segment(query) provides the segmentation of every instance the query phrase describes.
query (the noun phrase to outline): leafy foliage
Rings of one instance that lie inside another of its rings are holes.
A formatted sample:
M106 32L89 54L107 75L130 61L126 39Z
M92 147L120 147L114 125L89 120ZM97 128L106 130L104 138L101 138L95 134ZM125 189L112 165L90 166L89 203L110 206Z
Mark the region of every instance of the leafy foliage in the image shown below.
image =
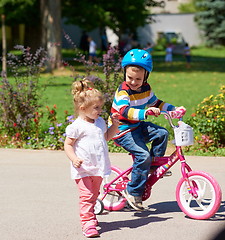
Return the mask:
M42 105L43 98L39 83L39 74L42 69L47 58L46 53L43 49L39 49L35 54L30 53L30 49L22 46L15 46L19 50L23 53L17 56L9 53L9 60L8 64L15 81L3 77L0 90L0 101L1 105L0 114L0 130L1 128L0 142L1 146L8 145L17 147L36 148L63 149L63 144L65 137L65 127L74 120L73 115L69 116L66 110L64 120L59 122L57 116L57 108L55 104L52 108L46 107L47 111L40 110ZM85 75L76 74L75 80L83 79L85 76L94 82L96 88L102 91L105 96L105 101L103 117L107 120L109 114L114 93L121 80L120 71L121 69L118 49L111 47L103 57L103 67L85 60L85 57L77 50L77 56L74 60L84 64L85 68ZM105 72L105 80L95 75L91 75L92 71L98 72L99 68ZM63 64L68 66L67 61ZM70 40L69 35L66 39Z
M193 13L197 11L196 5L195 4L196 0L191 0L187 3L181 3L178 8L181 13Z
M103 53L103 65L101 66L95 63L85 60L85 56L79 51L71 40L70 36L66 35L65 37L70 44L73 45L75 51L77 55L74 59L75 63L76 62L82 63L85 69L84 75L75 74L75 80L79 81L85 77L94 83L95 87L101 91L104 95L105 99L105 103L103 109L103 113L102 115L105 120L107 120L109 115L115 91L121 82L122 77L121 76L121 60L118 48L114 47L110 47L104 55ZM103 70L104 78L98 76L99 70ZM94 71L95 75L90 74ZM67 67L70 64L66 63Z
M225 84L220 89L219 93L216 95L211 95L203 100L197 107L195 113L192 114L192 118L189 121L190 125L195 128L194 129L197 136L196 137L197 142L203 151L213 151L219 147L225 147Z
M27 137L27 134L31 131L32 127L32 120L34 117L34 113L37 112L41 105L40 100L40 94L41 94L38 75L46 60L45 55L45 51L41 48L37 50L35 54L31 54L29 48L25 48L22 46L16 46L16 49L20 50L22 53L21 57L10 54L8 56L8 65L10 66L11 72L14 78L14 81L9 81L4 75L1 81L0 96L0 100L1 106L0 113L2 124L6 133L12 136L15 134L19 137L23 139Z
M225 14L224 16L225 8L225 1L223 0L200 0L196 2L197 7L201 9L201 11L197 13L196 14L196 20L200 28L203 32L206 40L206 44L209 46L221 45L225 45Z
M83 0L79 1L67 0L63 1L62 12L63 16L67 18L67 23L74 24L79 26L83 29L88 31L92 30L97 27L103 28L106 26L110 27L115 33L119 36L127 31L135 33L137 27L142 26L151 20L149 13L149 7L161 6L164 1L144 0L121 0L118 4L118 1L91 0ZM80 14L74 14L74 9L79 9Z

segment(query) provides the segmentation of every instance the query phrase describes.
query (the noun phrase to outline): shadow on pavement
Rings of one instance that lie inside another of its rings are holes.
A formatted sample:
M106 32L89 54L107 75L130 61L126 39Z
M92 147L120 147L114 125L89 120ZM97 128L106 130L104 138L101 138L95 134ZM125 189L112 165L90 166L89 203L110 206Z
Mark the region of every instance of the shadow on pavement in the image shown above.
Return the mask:
M109 222L99 222L99 224L101 228L99 231L99 233L106 232L108 232L116 230L121 230L124 228L138 228L153 222L159 222L168 220L169 218L151 217L147 216L145 217L128 220L125 220ZM103 232L102 230L103 228L104 230ZM149 215L150 213L146 214Z

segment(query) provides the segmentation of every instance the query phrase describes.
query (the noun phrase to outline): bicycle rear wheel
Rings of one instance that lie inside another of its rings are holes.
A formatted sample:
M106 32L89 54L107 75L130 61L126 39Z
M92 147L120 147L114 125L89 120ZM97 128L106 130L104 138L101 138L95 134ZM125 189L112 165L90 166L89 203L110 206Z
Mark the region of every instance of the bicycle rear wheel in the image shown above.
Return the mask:
M109 211L116 211L120 210L124 208L126 204L126 200L119 191L110 191L103 200L104 208ZM101 195L104 191L104 188L103 190L104 185L110 182L114 179L120 174L122 173L122 169L121 171L119 168L112 166L111 169L111 174L103 179L102 185L100 193ZM120 178L112 184L110 186L111 188L115 187L118 182L123 180L122 176L121 178Z
M212 176L207 173L200 171L192 171L187 173L189 181L193 186L198 195L196 198L188 191L188 187L184 178L181 178L177 185L176 192L176 199L180 208L185 214L191 218L196 219L207 219L213 216L218 210L220 206L221 202L222 195L220 187L216 180Z

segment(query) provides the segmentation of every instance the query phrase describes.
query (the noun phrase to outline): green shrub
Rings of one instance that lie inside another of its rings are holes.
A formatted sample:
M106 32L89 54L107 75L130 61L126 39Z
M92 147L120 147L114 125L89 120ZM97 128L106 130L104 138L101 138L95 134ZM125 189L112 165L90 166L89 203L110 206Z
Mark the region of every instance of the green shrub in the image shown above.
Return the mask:
M195 138L200 150L207 151L214 151L218 148L222 148L225 147L225 84L220 89L218 95L211 95L203 100L197 107L195 113L193 113L191 119L187 122L194 128L195 132Z
M24 139L33 131L35 131L33 120L35 118L35 114L41 106L41 88L39 82L39 75L42 67L43 67L46 60L46 53L42 48L38 49L33 55L30 51L30 48L25 48L19 45L15 47L15 48L21 51L21 56L17 56L12 54L8 54L8 61L7 61L9 73L14 78L8 79L4 73L2 78L0 82L0 101L1 105L0 110L0 126L9 137L15 137L19 139Z

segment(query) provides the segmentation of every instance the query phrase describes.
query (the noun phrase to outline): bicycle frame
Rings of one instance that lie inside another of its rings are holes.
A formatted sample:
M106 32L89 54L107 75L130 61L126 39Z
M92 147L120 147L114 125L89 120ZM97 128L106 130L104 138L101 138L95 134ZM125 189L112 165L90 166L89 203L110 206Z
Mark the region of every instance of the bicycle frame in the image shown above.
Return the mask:
M197 198L198 196L196 191L192 183L189 181L187 173L191 171L192 171L191 167L187 164L183 154L181 146L176 146L176 148L174 152L169 156L159 157L155 157L151 165L152 166L157 166L153 173L150 174L146 183L146 185L144 193L142 199L143 201L148 199L150 196L152 186L160 179L161 179L166 172L179 160L180 160L181 164L181 173L186 182L188 191L193 197ZM104 185L104 194L103 192L102 200L111 192L115 191L120 195L122 196L122 191L126 189L126 186L129 180L128 176L131 172L133 168L134 167L130 167L117 176L117 177L110 182ZM175 125L173 125L171 117L166 112L162 112L163 114L167 116L171 127L174 129ZM133 158L134 160L134 156L132 156ZM123 180L119 180L120 178ZM116 185L112 184L116 183Z
M191 196L197 197L197 194L195 189L190 182L186 173L192 171L191 167L187 164L185 159L182 153L182 149L180 146L176 146L176 150L169 156L160 157L156 157L153 162L151 166L159 166L154 171L154 172L150 174L146 183L146 186L145 191L143 195L143 200L147 200L150 196L150 191L152 187L158 180L162 178L165 173L179 160L181 161L181 171L182 175L186 182L189 193L193 195ZM102 201L105 197L105 196L111 192L115 191L122 196L121 192L126 189L126 186L129 180L128 176L131 172L133 168L134 167L130 167L117 176L117 177L110 182L104 185L104 194L103 192ZM117 182L116 181L121 178L121 180ZM113 184L116 182L116 183L115 187Z

